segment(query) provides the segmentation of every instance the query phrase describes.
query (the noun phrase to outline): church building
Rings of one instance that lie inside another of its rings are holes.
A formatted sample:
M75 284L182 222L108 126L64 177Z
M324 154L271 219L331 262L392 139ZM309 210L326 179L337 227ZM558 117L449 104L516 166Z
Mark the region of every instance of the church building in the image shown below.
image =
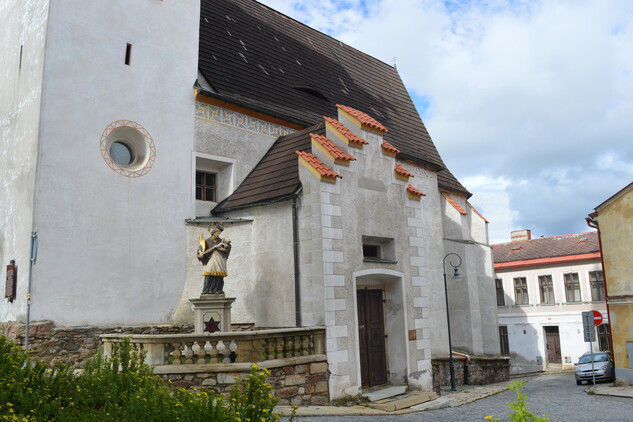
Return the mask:
M136 1L6 0L0 8L2 71L0 75L0 260L4 282L11 260L15 266L15 289L0 304L0 322L26 322L29 278L31 284L30 321L50 320L58 327L173 324L193 323L191 299L201 296L204 268L196 256L200 235L219 225L231 242L224 287L225 296L235 298L231 322L259 328L325 327L330 398L358 394L362 388L389 383L431 390L433 357L449 355L444 279L447 283L453 349L473 355L500 354L492 255L488 240L488 221L469 204L470 194L445 165L395 68L253 0L140 0ZM30 271L31 239L37 237L37 256ZM462 278L451 278L456 265Z

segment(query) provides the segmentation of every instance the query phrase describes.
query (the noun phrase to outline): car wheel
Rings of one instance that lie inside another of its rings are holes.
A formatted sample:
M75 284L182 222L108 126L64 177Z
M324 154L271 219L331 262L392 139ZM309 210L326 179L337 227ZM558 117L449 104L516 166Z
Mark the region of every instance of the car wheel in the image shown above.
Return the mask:
M580 380L576 380L576 384L579 385L583 384L582 383L582 381Z

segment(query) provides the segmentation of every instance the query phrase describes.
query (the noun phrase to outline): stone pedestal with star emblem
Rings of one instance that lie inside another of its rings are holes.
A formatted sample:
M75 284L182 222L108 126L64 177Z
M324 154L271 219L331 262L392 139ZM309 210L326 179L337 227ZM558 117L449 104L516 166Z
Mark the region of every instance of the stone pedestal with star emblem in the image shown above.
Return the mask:
M198 298L189 299L194 308L195 328L195 333L202 334L202 333L227 332L231 332L231 307L236 298L228 298L223 294L214 294L212 295L202 295Z

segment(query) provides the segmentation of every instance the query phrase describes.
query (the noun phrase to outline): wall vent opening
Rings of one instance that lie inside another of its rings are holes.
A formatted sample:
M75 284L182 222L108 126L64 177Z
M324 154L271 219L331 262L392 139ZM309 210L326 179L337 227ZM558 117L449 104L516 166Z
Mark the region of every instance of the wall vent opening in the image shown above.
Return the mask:
M125 61L125 65L131 65L131 56L132 44L128 43L126 44Z

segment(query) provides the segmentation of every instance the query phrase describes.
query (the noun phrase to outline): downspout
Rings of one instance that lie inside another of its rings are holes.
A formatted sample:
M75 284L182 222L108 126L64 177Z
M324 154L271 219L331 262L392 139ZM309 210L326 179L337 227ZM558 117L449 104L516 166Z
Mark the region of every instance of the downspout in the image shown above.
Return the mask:
M608 317L609 335L609 344L613 361L614 359L614 368L615 366L615 357L612 340L612 335L611 322L609 304L608 297L607 276L604 264L604 259L602 251L601 234L598 222L594 218L598 216L598 212L593 212L588 215L585 219L588 226L597 230L598 234L600 252L601 263L603 270L603 274L605 293L605 299L607 310Z
M299 235L297 209L297 198L302 190L301 185L295 192L292 198L292 218L293 240L294 270L295 305L295 311L296 327L302 327L301 310L301 302L300 279L299 256Z
M464 385L468 385L469 383L469 377L470 367L469 369L470 363L470 356L467 354L462 353L451 350L452 354L458 356L463 357L465 358L464 373Z

